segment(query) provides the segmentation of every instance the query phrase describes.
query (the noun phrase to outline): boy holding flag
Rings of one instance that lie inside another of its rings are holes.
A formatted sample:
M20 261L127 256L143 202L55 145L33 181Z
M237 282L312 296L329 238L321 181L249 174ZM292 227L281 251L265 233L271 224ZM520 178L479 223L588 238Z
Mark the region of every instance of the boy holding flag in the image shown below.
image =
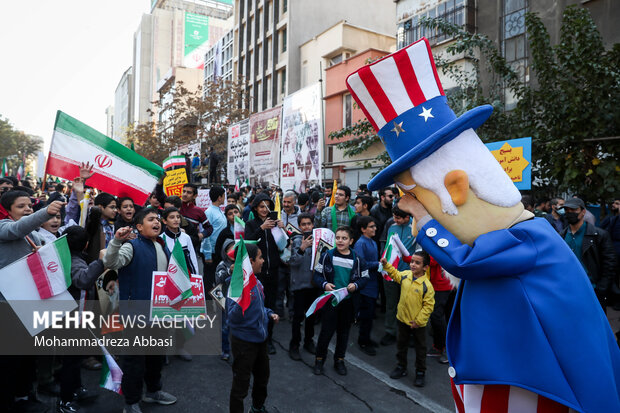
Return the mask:
M325 252L321 257L314 270L314 284L321 287L326 292L344 288L350 293L358 291L365 287L369 277L368 270L355 252L350 249L353 239L353 232L350 227L345 226L337 229L335 236L336 248ZM328 346L335 331L337 335L337 341L334 356L334 368L339 375L346 375L347 371L344 361L348 340L349 332L354 316L354 307L351 299L345 298L337 306L329 305L324 306L321 329L316 349L316 356L314 370L314 374L318 375L322 374Z
M140 234L134 239L130 239L133 233L131 227L124 227L117 230L114 238L109 244L103 260L104 266L109 269L118 270L119 286L119 294L121 302L121 312L126 311L132 301L140 300L139 304L151 301L151 287L153 271L167 272L170 252L166 246L164 240L159 237L162 226L159 219L158 211L152 208L143 208L136 216L136 228ZM166 405L175 403L177 399L170 394L161 390L161 371L163 366L164 356L158 355L128 355L123 357L123 365L122 392L125 398L125 413L141 413L139 403L140 399L148 403L155 403ZM146 382L147 392L142 396L143 382Z
M247 244L241 239L237 246L236 257L226 301L228 320L233 358L233 380L230 396L230 413L244 413L243 401L248 392L250 379L253 374L252 405L250 413L266 412L264 405L267 395L267 388L269 376L269 359L267 351L267 343L269 318L278 323L279 317L270 309L265 307L263 286L256 278L255 274L261 271L264 261L261 250L254 244Z
M398 303L397 320L398 327L397 340L397 356L398 364L395 369L391 372L390 377L394 379L398 379L407 375L407 356L409 337L413 335L416 352L416 377L414 383L416 387L423 387L426 367L426 339L425 328L434 307L434 290L426 274L430 264L430 256L425 252L421 250L414 253L410 262L410 270L399 272L383 257L381 261L389 276L397 283L401 285L400 299Z

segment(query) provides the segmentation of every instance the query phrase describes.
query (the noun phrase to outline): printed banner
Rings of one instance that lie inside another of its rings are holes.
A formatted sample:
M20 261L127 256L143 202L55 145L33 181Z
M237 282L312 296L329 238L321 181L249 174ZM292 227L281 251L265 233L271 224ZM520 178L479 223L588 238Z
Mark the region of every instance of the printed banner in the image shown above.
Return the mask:
M531 165L532 155L531 151L533 138L529 137L515 139L485 144L498 161L506 173L508 174L512 181L519 190L531 190Z
M320 181L321 150L323 139L321 108L321 97L320 84L311 85L285 98L283 104L283 116L281 138L282 143L281 148L280 185L284 190L291 189L301 192L305 192L306 188Z
M249 120L244 120L228 128L228 154L227 179L229 184L234 184L238 180L242 182L249 178L250 150Z
M165 195L169 196L176 195L181 197L183 186L188 183L187 174L185 168L181 168L177 169L171 170L166 171L166 175L163 181Z
M206 317L206 305L204 289L202 277L198 275L192 275L191 280L192 296L183 301L178 310L174 308L170 307L170 301L168 297L165 293L165 287L168 276L166 272L153 272L150 319L168 317L196 317L201 316Z
M281 107L279 106L272 109L259 113L251 115L250 120L250 179L255 183L267 182L270 183L278 182L279 164L279 130Z

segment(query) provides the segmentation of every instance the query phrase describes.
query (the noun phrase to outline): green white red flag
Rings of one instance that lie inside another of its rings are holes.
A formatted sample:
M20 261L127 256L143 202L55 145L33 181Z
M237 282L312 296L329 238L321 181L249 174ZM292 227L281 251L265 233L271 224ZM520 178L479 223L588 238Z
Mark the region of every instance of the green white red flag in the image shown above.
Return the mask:
M190 276L185 259L185 255L182 247L178 239L176 239L171 254L167 271L168 277L164 287L165 294L168 296L170 306L174 306L181 301L186 299L192 296Z
M162 168L133 151L81 122L58 110L47 165L46 174L72 180L79 175L80 164L88 162L94 166L94 175L88 180L88 184L101 190L120 197L126 196L131 198L138 204L143 204L147 199L164 172Z
M385 258L393 267L397 268L401 260L402 260L408 263L411 261L411 256L399 237L396 233L391 233L388 238L386 245L381 258ZM386 270L382 270L383 278L389 281L392 281L391 276L390 278Z
M233 273L231 277L230 286L228 290L228 297L237 303L241 307L243 314L249 306L251 301L251 290L256 286L257 282L243 238L241 238L236 248L235 261Z
M163 168L165 169L169 169L171 168L180 166L185 167L186 165L186 161L185 156L181 155L177 155L179 156L171 156L167 158L163 161Z
M306 313L306 317L309 317L316 312L322 308L325 304L331 300L332 306L337 306L342 300L348 296L348 291L346 287L344 287L339 289L326 292L320 296L313 302L309 308Z
M102 365L102 371L100 381L100 387L110 390L117 393L122 394L121 385L123 373L113 357L107 350L105 347L101 346L101 348L104 354L104 357Z
M6 158L3 158L2 167L1 171L0 172L0 177L5 177L9 175L8 172L8 168L6 160Z
M245 229L245 223L240 217L236 216L235 215L234 222L234 238L235 242L237 242L243 237Z
M71 257L66 237L66 235L42 247L36 252L27 256L26 261L27 267L27 271L33 279L41 299L46 299L57 295L67 290L71 283Z

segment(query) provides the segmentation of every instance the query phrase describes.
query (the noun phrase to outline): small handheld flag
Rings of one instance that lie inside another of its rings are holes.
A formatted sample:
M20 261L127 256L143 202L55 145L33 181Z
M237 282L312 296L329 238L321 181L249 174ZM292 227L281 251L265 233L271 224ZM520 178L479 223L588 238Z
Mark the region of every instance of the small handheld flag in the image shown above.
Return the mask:
M122 371L111 354L107 350L105 347L101 346L101 348L104 354L104 357L102 365L102 370L100 382L100 387L110 390L117 393L122 394L121 388L121 384L123 375Z
M411 256L399 237L396 233L390 234L386 243L386 246L381 257L386 259L393 267L397 268L401 259L408 263L411 261ZM383 278L388 281L392 281L391 276L390 278L386 270L382 271Z
M235 242L239 241L242 237L244 235L245 227L245 222L240 218L241 217L235 216L234 221L234 238Z
M185 259L183 249L178 239L176 239L170 258L167 272L168 276L164 289L164 290L170 301L169 302L170 306L173 306L183 300L192 296L190 276Z
M346 287L331 291L326 292L315 300L308 309L306 313L306 317L309 317L313 314L319 310L331 299L332 306L337 306L342 300L348 296L348 291Z
M234 268L231 279L227 297L236 302L241 307L243 314L249 306L251 301L251 290L255 287L257 283L243 238L241 238L237 246Z
M185 167L186 165L186 161L184 156L180 155L181 156L171 156L167 158L163 161L163 167L164 169L168 169L179 166Z

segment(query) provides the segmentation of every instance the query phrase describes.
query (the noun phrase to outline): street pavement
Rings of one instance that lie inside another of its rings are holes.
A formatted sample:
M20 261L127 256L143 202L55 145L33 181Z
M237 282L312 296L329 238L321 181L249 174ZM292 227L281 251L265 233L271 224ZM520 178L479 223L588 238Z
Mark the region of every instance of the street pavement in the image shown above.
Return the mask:
M334 338L325 366L325 375L315 376L312 371L313 356L301 349L302 361L292 361L287 352L291 325L288 320L283 320L276 326L274 336L278 353L270 357L270 370L269 393L266 406L270 413L326 413L399 412L424 413L428 412L445 413L454 411L446 365L439 364L436 358L427 357L426 387L418 388L413 386L415 352L411 348L409 352L409 376L398 380L389 379L389 373L395 366L395 345L379 347L377 356L371 357L361 352L357 345L358 327L352 326L346 360L348 376L338 376L332 366ZM163 389L178 397L178 402L170 406L156 406L142 403L142 410L147 413L227 412L232 376L230 364L220 360L218 356L195 356L191 362L185 362L175 357L170 357L170 364L165 367L163 373ZM83 384L91 389L98 389L99 396L92 404L84 404L82 411L86 413L121 412L123 407L122 396L98 387L100 372L82 370ZM378 341L383 336L383 316L379 312L373 330L373 338ZM608 316L615 333L620 327L620 312L610 309ZM44 398L50 406L55 406L55 398ZM246 397L246 409L249 409L250 397ZM315 341L320 327L316 327ZM432 340L428 337L429 347Z
M273 336L278 353L270 357L270 377L266 407L270 413L297 413L314 412L336 413L359 412L434 412L441 413L454 411L446 365L439 364L436 358L427 357L426 387L418 388L413 386L415 353L414 348L409 351L409 376L398 380L389 379L389 374L396 364L396 345L379 347L377 355L372 357L362 353L357 345L358 327L352 326L346 358L348 376L339 376L333 369L333 339L325 366L325 374L317 377L311 372L315 357L301 349L302 361L294 361L288 357L288 345L291 335L291 322L286 318L276 325ZM179 398L176 404L168 406L141 404L144 412L178 413L199 412L228 412L228 400L232 379L231 365L215 356L195 356L190 363L171 356L163 372L163 389ZM123 397L98 386L100 373L82 369L83 384L89 388L98 391L99 396L93 403L81 405L84 413L121 412L123 408ZM383 335L383 315L378 312L373 329L373 338L378 342ZM55 405L56 399L40 396L51 406ZM315 327L315 343L320 329L320 325ZM250 395L246 399L246 409L250 409Z

